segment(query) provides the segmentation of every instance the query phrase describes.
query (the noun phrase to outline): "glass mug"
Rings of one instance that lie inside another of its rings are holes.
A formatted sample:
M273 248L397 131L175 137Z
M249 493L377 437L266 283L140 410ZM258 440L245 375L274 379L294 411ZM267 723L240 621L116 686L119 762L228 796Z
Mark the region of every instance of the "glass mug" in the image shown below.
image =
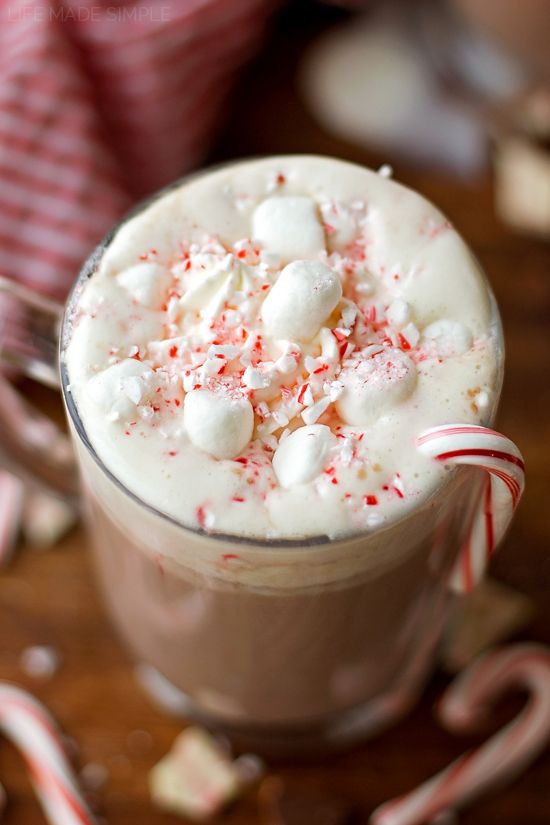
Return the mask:
M333 749L374 734L411 709L432 669L450 598L449 579L487 479L475 466L457 466L434 495L400 520L365 534L340 539L262 540L206 533L186 526L148 505L125 487L102 462L89 441L70 393L62 353L70 334L71 311L84 281L89 278L117 230L117 226L86 261L64 308L5 279L0 279L3 316L1 342L3 358L44 383L62 388L73 450L54 426L34 413L11 385L2 378L0 416L2 462L65 496L80 500L105 603L116 628L137 659L153 667L180 692L185 714L221 730L239 744L270 754L306 752ZM498 379L491 417L495 414L502 380L503 344L498 310L492 298L494 332L499 362ZM62 340L59 371L56 342ZM142 204L118 226L151 203Z

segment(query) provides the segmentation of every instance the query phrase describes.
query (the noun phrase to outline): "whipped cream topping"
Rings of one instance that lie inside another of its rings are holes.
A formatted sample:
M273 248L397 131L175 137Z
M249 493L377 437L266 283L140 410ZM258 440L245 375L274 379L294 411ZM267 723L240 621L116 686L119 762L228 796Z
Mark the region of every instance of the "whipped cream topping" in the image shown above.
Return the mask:
M198 177L165 195L123 225L108 246L97 269L78 295L65 357L72 391L87 434L102 460L123 483L145 501L194 528L267 538L292 538L323 534L335 536L371 529L399 517L427 497L444 479L446 470L418 453L413 442L419 430L451 421L486 423L491 415L499 376L493 312L488 288L467 247L443 216L420 196L373 172L339 161L314 157L284 157L242 163Z

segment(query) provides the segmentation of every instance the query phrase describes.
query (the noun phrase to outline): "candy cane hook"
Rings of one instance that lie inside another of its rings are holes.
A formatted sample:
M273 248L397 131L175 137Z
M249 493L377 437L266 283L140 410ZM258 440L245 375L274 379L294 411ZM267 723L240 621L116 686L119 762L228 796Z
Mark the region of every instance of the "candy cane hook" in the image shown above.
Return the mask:
M446 465L467 465L481 468L487 472L487 479L464 544L451 578L451 587L458 592L470 592L480 580L493 553L507 529L523 492L525 482L524 465L521 453L513 442L498 432L476 425L457 424L437 427L427 430L418 437L416 443L422 453Z
M32 783L46 815L51 825L97 825L97 821L90 812L78 788L76 780L65 755L62 739L55 723L44 707L26 692L14 686L0 682L0 729L21 751L30 769Z
M503 784L519 775L543 750L550 740L550 650L534 644L520 644L485 654L458 676L441 699L438 709L439 719L446 728L460 732L469 732L483 719L488 708L506 690L513 687L526 688L531 698L518 716L484 744L458 758L451 765L410 793L380 806L371 816L369 825L420 825L431 822L443 812L463 807L489 789Z

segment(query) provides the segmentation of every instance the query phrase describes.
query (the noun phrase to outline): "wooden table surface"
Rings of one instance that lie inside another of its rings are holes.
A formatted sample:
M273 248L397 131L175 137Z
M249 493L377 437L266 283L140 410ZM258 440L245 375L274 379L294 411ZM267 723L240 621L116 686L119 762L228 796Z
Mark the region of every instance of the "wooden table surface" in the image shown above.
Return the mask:
M490 175L469 184L429 172L414 171L391 158L376 157L324 135L306 113L293 87L293 74L301 50L316 32L338 15L322 9L315 17L310 13L286 15L271 36L260 58L243 78L212 160L276 152L316 152L336 155L372 165L391 160L398 179L418 189L438 204L468 239L490 277L503 315L507 346L507 371L498 426L521 446L528 468L528 488L513 526L493 568L496 577L531 596L537 613L524 637L550 644L549 556L550 404L550 246L512 234L494 216ZM167 752L182 723L159 712L135 683L131 662L111 631L94 586L84 536L78 528L52 551L42 553L26 547L0 579L0 678L18 682L42 699L80 746L82 763L99 763L108 770L108 781L100 795L101 809L109 825L167 825L181 821L152 808L147 791L147 771ZM442 675L435 676L421 704L407 720L381 738L344 755L305 765L281 765L278 770L291 788L331 794L353 801L365 822L370 811L383 800L410 789L448 763L468 745L484 737L459 740L440 730L432 717L432 703L446 681ZM547 825L550 821L550 751L510 787L480 802L463 816L464 825ZM3 822L7 825L32 825L45 821L36 803L19 755L5 742L0 743L0 778L10 800ZM35 644L53 645L62 654L62 666L52 679L39 682L24 674L19 661L22 649ZM223 819L229 825L251 825L259 821L253 793L237 803ZM506 703L499 713L500 722L517 707Z

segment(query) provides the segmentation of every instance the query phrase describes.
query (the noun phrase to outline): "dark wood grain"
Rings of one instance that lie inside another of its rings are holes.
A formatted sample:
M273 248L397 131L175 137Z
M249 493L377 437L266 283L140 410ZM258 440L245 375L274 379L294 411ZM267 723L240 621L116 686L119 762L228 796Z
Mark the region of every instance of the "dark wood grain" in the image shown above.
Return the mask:
M427 171L412 170L390 158L377 157L323 135L305 111L295 91L294 72L300 52L315 33L340 15L308 6L301 13L287 14L272 34L260 58L242 80L212 160L276 152L316 152L340 156L371 165L392 161L398 179L420 190L441 207L469 241L489 275L502 312L507 342L507 371L498 425L523 448L528 470L528 488L512 528L493 568L497 577L533 597L537 613L525 637L550 644L550 524L548 499L550 475L550 246L512 234L494 216L490 173L478 181L462 182ZM182 723L157 712L135 683L131 663L110 629L95 590L83 534L77 529L57 548L44 554L27 547L0 579L0 678L15 681L41 698L80 745L82 763L96 762L106 766L110 777L100 797L108 825L161 825L179 821L152 808L147 793L147 771L169 748ZM370 811L383 800L411 788L456 757L466 745L482 739L469 738L465 743L437 729L430 710L446 679L436 675L419 707L405 722L376 741L344 755L305 765L281 765L278 770L292 788L331 793L354 802L366 821ZM463 814L464 825L546 825L550 820L550 754L543 756L520 780ZM4 825L39 825L43 820L18 754L3 741L0 748L0 779L10 798ZM20 668L20 652L30 644L53 644L64 656L60 671L47 682L32 681ZM254 794L238 802L225 818L226 825L252 825L259 822ZM498 717L501 721L517 706L505 704Z

